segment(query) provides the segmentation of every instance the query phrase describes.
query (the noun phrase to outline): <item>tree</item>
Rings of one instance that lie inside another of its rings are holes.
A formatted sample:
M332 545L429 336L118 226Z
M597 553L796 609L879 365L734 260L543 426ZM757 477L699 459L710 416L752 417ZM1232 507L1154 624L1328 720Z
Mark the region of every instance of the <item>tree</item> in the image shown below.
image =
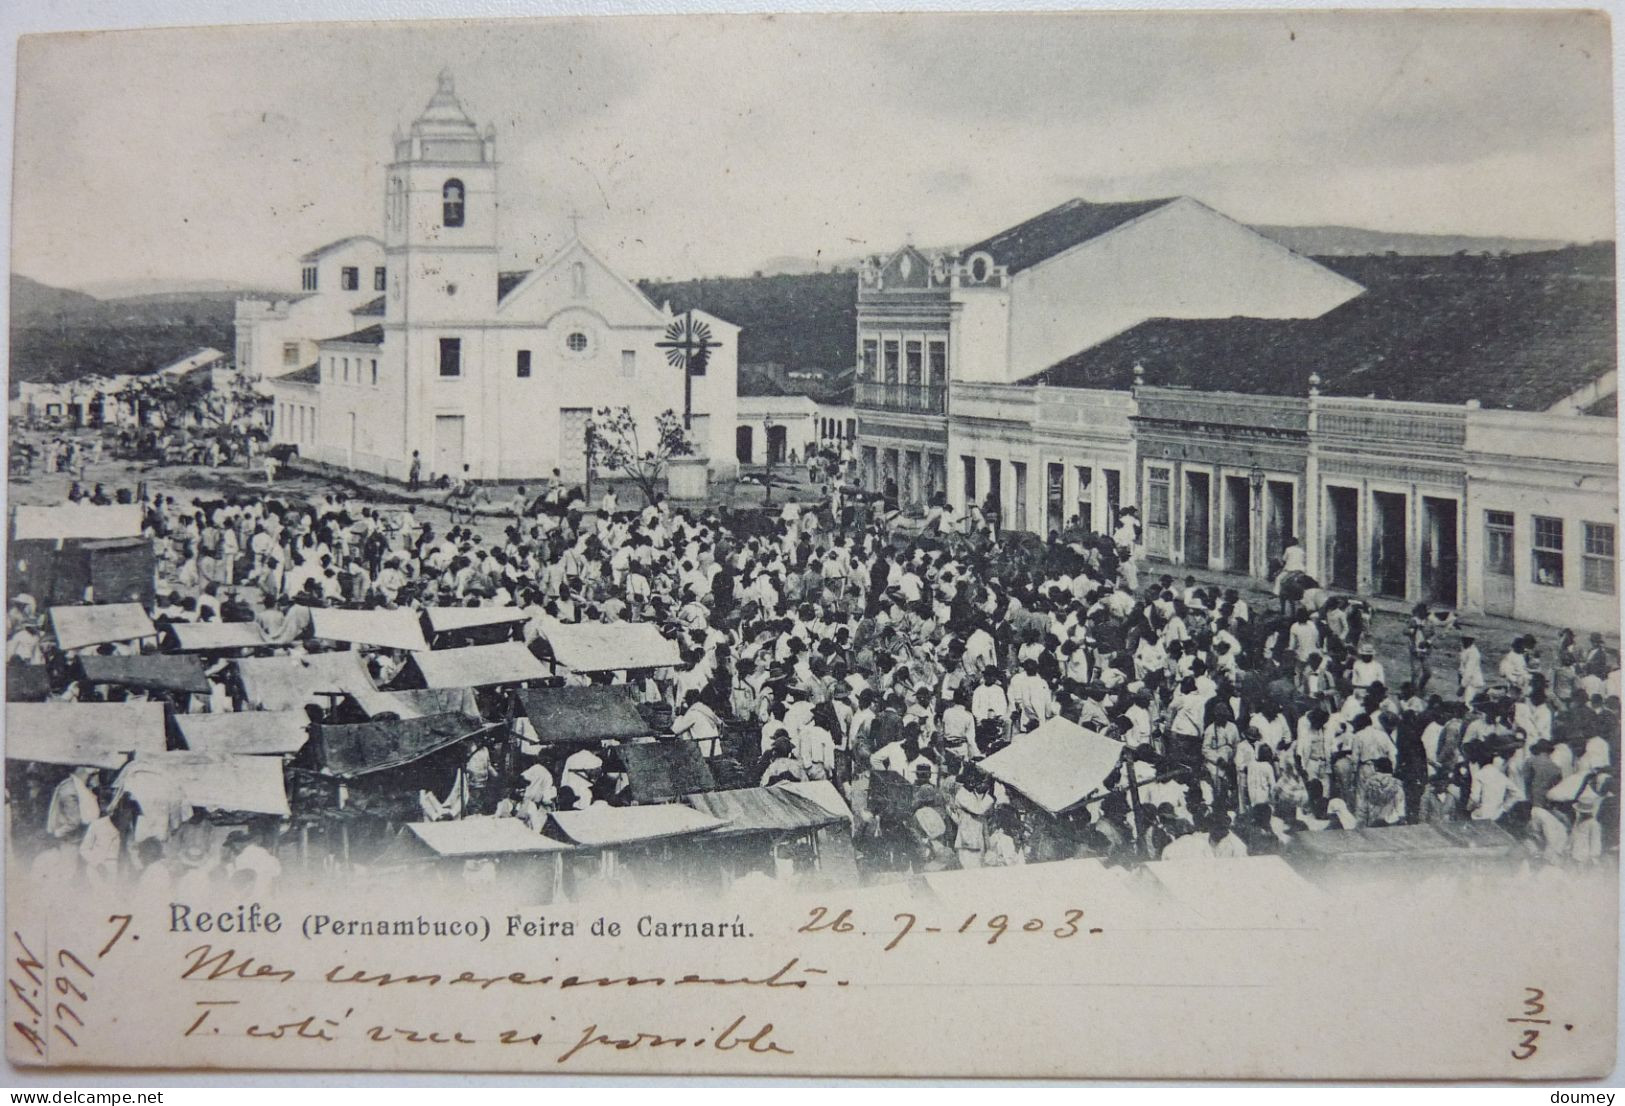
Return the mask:
M588 465L607 471L622 473L633 481L643 493L647 503L653 503L658 493L658 484L669 460L694 454L693 441L683 426L681 418L671 408L663 412L655 419L655 445L647 449L640 440L638 425L628 406L599 408L588 421L586 430Z

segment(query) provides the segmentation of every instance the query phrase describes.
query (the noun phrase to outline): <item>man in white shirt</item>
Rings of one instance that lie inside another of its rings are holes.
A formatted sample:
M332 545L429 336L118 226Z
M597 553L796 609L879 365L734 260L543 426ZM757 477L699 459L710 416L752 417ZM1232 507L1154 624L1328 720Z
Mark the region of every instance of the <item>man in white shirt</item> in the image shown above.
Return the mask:
M997 668L989 667L983 673L984 683L977 688L972 698L971 711L976 720L996 719L1002 721L1009 719L1010 707L1004 688L998 683L999 675Z
M1375 659L1374 646L1368 642L1360 646L1358 658L1351 668L1351 683L1356 696L1362 696L1372 687L1378 684L1386 686L1385 669L1381 662Z

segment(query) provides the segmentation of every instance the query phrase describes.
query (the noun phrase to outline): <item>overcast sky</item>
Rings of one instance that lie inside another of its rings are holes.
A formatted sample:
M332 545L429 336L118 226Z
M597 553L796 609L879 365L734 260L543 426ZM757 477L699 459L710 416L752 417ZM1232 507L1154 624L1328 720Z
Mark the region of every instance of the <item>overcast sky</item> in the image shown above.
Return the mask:
M841 259L901 243L964 244L1076 195L1101 201L1187 193L1242 221L1591 240L1613 236L1612 104L1606 20L1556 12L693 17L148 31L24 39L19 60L13 269L64 287L125 280L210 278L293 288L297 253L341 235L382 231L382 170L392 129L418 115L447 65L469 113L498 127L504 264L524 268L558 247L577 210L583 235L628 277L745 274L779 255Z

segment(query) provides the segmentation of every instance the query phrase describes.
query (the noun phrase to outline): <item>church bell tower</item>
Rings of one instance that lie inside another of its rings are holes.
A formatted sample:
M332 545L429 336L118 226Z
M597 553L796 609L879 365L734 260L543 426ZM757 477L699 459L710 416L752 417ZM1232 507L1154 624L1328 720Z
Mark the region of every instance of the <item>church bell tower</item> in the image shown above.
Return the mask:
M498 274L495 132L489 124L482 132L458 101L451 72L442 70L434 96L405 133L395 132L393 159L386 172L385 236L387 260L385 321L418 325L451 325L489 318L495 310Z

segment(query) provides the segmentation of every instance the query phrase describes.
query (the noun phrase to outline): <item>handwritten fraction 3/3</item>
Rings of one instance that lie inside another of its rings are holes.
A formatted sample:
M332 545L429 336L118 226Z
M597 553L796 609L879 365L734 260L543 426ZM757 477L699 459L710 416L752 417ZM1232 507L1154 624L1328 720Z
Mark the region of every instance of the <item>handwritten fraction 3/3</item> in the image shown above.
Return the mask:
M1516 1027L1520 1037L1510 1053L1515 1060L1524 1061L1533 1058L1540 1050L1543 1032L1551 1033L1554 1027L1565 1033L1572 1033L1576 1027L1571 1023L1556 1024L1553 1018L1541 1015L1548 1015L1546 991L1540 988L1525 986L1520 1016L1507 1017L1504 1021Z

